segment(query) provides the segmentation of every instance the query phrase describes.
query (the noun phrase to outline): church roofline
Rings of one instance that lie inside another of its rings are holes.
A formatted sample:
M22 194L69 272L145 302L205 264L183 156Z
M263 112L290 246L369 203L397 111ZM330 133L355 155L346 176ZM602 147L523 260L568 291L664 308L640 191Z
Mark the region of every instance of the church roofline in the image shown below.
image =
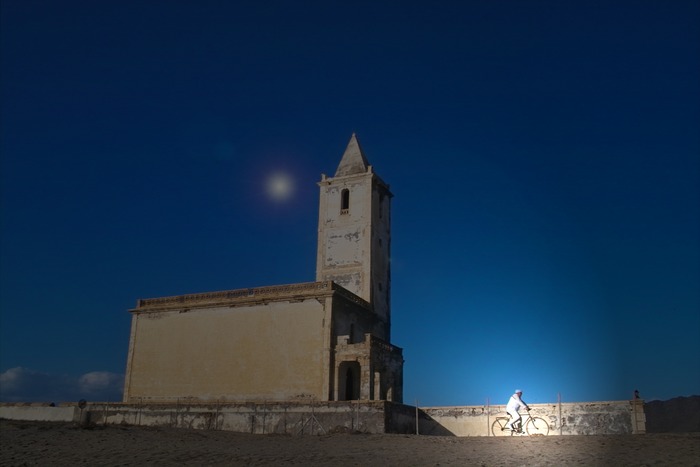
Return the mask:
M222 291L180 295L156 298L139 299L136 308L128 310L133 313L166 311L187 308L206 308L216 306L232 306L253 305L279 301L298 300L338 295L366 309L371 309L370 304L363 299L334 282L330 281L313 282Z

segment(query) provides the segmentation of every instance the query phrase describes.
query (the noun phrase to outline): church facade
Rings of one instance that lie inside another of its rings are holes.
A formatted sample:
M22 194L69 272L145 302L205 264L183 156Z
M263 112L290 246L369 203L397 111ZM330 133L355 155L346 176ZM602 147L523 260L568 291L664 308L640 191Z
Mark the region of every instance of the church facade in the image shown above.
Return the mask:
M266 401L323 401L378 400L403 402L403 351L390 343L391 308L390 291L391 193L388 186L377 176L353 134L333 178L321 175L320 188L316 282L312 282L138 300L136 308L130 310L132 321L123 400L127 403L149 402Z

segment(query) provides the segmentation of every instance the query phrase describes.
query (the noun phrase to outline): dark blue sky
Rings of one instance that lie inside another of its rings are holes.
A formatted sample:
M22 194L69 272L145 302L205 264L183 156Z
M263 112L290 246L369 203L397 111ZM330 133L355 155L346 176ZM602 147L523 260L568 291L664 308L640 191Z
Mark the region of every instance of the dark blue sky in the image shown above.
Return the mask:
M405 349L405 402L427 405L503 403L517 385L534 402L608 400L627 399L635 388L648 400L700 393L700 1L409 1L299 2L2 0L0 21L1 115L0 397L5 400L118 399L126 361L131 309L138 298L314 281L319 174L333 174L352 132L356 131L370 163L393 190L392 280L393 343ZM265 192L267 178L286 173L296 188L287 199L273 199Z

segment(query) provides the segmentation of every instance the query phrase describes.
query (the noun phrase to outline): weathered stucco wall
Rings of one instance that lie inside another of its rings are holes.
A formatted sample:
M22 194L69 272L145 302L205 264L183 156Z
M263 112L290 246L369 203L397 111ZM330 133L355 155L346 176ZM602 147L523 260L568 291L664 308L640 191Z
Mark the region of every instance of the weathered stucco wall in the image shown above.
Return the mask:
M370 280L371 256L371 177L361 174L342 178L340 182L330 178L320 181L321 190L319 214L319 235L317 251L317 281L332 280L367 301L372 299L369 286ZM347 209L341 210L341 198L343 190L347 190L349 194Z
M383 334L378 336L390 341L390 207L391 194L387 186L368 168L360 173L336 178L323 178L319 185L321 189L320 197L317 260L317 281L331 280L370 303L373 311L383 322Z
M384 323L372 312L368 303L358 303L351 300L345 295L338 294L333 300L332 331L335 336L348 336L348 343L354 343L363 342L366 332L379 337L384 336Z
M382 433L390 431L387 427L389 403L382 401L354 401L352 402L334 402L296 403L292 402L272 403L219 403L186 405L182 404L88 404L83 422L98 425L116 424L146 426L163 426L180 428L229 431L259 434L286 434L295 435L343 432ZM410 422L404 426L411 427Z
M281 301L247 306L198 308L192 309L184 308L154 312L137 312L133 314L131 343L125 387L125 402L131 402L142 400L157 401L198 400L326 400L329 389L329 338L324 330L331 317L326 312L325 301L313 298L294 301Z
M39 421L62 422L70 422L79 421L79 417L80 409L76 406L49 406L45 404L2 404L0 407L0 418L11 420Z
M12 404L0 404L0 418L23 420L68 421L96 424L117 424L221 430L261 434L321 434L333 432L404 433L439 436L492 436L491 427L497 417L506 416L502 406L469 406L420 408L384 401L349 401L345 402L308 402L248 403L214 402L208 404L90 403L82 410L75 405L56 407L40 407ZM532 404L531 414L546 419L550 427L548 435L578 435L644 433L643 401L628 401L554 404Z
M387 322L387 332L386 339L390 341L391 305L391 201L393 196L390 191L388 186L376 175L373 180L372 196L373 200L372 225L372 249L371 286L371 300L375 313Z
M532 417L540 417L546 421L549 427L548 435L578 435L644 433L644 413L642 400L622 401L576 403L530 404ZM503 404L495 406L466 406L422 408L421 428L424 434L446 434L444 430L456 436L493 436L492 427L498 417L507 417ZM527 412L523 411L524 420Z

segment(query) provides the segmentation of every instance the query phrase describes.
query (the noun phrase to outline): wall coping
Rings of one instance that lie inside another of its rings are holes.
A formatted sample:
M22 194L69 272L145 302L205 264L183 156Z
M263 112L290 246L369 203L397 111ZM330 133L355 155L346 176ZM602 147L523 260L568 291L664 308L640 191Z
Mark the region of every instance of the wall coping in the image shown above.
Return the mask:
M527 403L531 407L556 406L574 406L597 405L613 404L616 405L627 402L631 405L638 404L643 404L645 400L639 399L624 399L623 400L595 401L558 402L539 402ZM507 403L499 403L497 404L470 405L448 406L418 406L422 410L430 410L434 409L445 410L453 410L479 408L496 408L505 407Z
M331 281L312 282L239 289L161 297L155 298L139 299L135 308L128 310L133 313L155 312L188 308L206 308L216 306L248 306L280 301L300 300L329 297L335 294L369 310L369 303L336 283Z

